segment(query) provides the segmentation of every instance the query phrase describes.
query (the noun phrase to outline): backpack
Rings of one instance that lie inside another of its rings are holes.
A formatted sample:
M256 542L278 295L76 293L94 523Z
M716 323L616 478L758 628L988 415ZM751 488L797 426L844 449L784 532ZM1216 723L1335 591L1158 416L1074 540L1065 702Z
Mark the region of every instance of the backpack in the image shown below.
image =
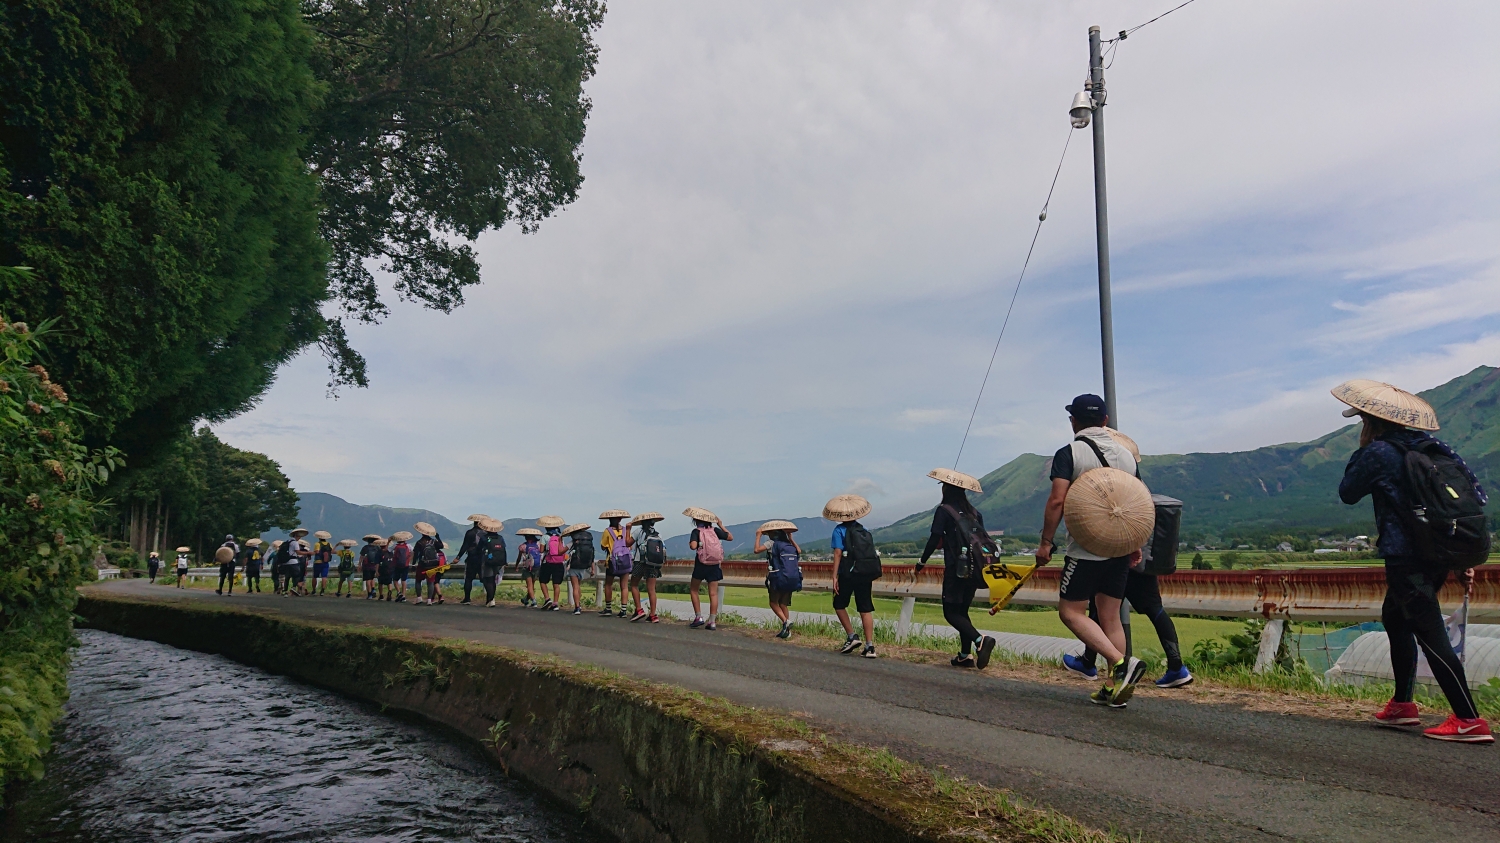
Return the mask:
M612 541L609 562L609 572L615 575L620 576L630 574L633 566L631 551L626 538L627 533L623 530L616 534L611 530Z
M562 539L560 535L549 535L548 540L545 561L551 563L557 562L564 555L562 547Z
M291 545L293 540L289 540L282 543L277 549L275 557L275 564L280 565L286 564L290 561L291 555Z
M948 511L957 526L959 534L965 541L958 549L959 559L955 573L958 579L967 580L995 561L1000 555L999 547L977 519L948 504L943 504L942 508Z
M507 556L507 550L503 536L497 535L481 539L480 552L481 567L486 573L503 569Z
M578 569L588 568L593 565L595 557L595 549L592 535L590 531L584 530L573 534L573 556L571 567Z
M882 577L881 561L870 532L856 521L845 522L844 557L849 560L846 566L846 573L856 578L873 580Z
M409 566L411 555L411 548L407 545L403 543L398 543L392 551L392 559L394 567L399 568L405 568Z
M772 568L768 576L768 589L780 592L793 592L802 590L803 578L800 568L800 558L795 545L790 542L774 541L769 561Z
M699 547L697 553L697 561L707 565L720 565L724 559L723 547L717 534L715 526L711 525L707 527L698 528L699 538Z
M649 565L660 566L665 563L665 550L663 541L656 532L652 531L644 540L643 560Z
M1436 440L1429 439L1412 449L1392 442L1404 455L1405 490L1409 495L1410 509L1400 514L1411 535L1414 550L1421 561L1431 567L1444 570L1463 570L1486 563L1491 542L1483 504L1461 463L1447 448Z

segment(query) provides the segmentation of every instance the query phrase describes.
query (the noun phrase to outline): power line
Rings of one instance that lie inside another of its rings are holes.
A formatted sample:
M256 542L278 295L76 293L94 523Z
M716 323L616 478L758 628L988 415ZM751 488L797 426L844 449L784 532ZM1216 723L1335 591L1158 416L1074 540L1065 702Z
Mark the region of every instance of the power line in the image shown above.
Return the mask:
M1124 40L1131 34L1142 28L1155 22L1177 11L1196 1L1194 0L1185 0L1187 1L1139 25L1119 32L1117 38L1109 39L1107 43L1111 43Z
M1051 200L1074 130L1070 129L1043 207L1039 215L1038 221L1009 306L972 410L954 465L956 471L964 448L995 361L1000 345L1013 310L1042 226L1046 219Z

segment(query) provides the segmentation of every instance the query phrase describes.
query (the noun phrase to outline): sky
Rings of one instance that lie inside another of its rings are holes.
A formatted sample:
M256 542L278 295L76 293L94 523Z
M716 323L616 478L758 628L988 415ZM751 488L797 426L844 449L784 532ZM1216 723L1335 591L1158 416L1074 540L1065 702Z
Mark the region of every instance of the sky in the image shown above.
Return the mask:
M397 301L386 323L352 328L349 339L368 357L371 386L327 397L325 364L315 348L287 365L260 406L215 428L229 444L270 454L300 490L329 492L351 501L511 518L553 513L578 522L609 508L664 511L677 531L686 505L708 507L729 522L814 515L836 493L865 494L877 527L936 502L930 468L953 464L1065 141L1070 147L958 469L980 476L1022 453L1051 453L1070 436L1064 406L1076 393L1101 391L1091 132L1070 130L1067 111L1087 72L1087 27L1098 24L1108 36L1177 5L1173 0L1058 2L836 0L742 3L635 0L611 4L601 31L579 199L529 234L505 228L477 240L485 281L449 316ZM1424 390L1483 365L1500 365L1500 91L1493 33L1500 30L1500 4L1199 0L1119 42L1107 74L1107 169L1120 427L1150 453L1235 450L1314 438L1345 423L1327 390L1348 377L1370 377Z

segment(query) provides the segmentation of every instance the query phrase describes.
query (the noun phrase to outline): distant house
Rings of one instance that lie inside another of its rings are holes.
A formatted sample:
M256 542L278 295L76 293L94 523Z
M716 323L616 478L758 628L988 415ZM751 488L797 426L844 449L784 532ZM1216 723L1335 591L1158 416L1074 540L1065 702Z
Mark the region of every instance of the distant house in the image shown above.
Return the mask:
M1275 551L1283 553L1290 553L1295 551L1293 545L1288 542L1282 542L1276 546Z
M1005 534L1005 530L1001 529L1002 530L989 530L988 533L992 538L1002 538Z

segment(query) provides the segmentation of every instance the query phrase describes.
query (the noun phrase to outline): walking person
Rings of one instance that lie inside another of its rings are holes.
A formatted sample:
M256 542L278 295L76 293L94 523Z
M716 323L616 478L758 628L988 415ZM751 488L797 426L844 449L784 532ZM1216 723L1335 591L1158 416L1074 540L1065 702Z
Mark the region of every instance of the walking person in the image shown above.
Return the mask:
M495 598L498 585L503 578L507 555L507 549L503 535L503 522L496 519L487 518L478 522L484 532L477 541L477 549L470 559L478 559L475 563L480 569L481 581L485 590L485 606L493 609L496 605Z
M935 510L927 542L915 570L919 574L935 551L942 549L944 567L941 597L944 619L958 632L960 651L950 662L954 667L984 669L990 661L995 645L994 637L981 635L974 626L969 613L976 592L983 584L983 554L990 539L984 527L982 515L967 497L968 491L983 494L979 479L954 470L938 468L928 474L942 484L940 502Z
M568 557L566 548L561 535L561 529L564 523L563 518L556 516L544 516L537 520L537 524L545 530L545 541L539 579L543 596L543 604L539 608L545 611L560 611L561 590L566 574ZM552 590L548 595L549 585Z
M639 528L633 542L633 563L630 581L630 588L634 606L631 622L646 620L650 623L660 623L657 611L657 580L661 577L665 559L664 542L654 526L664 518L659 512L649 512L636 516L631 523ZM649 603L649 612L643 609L641 601L641 585L643 581L646 586Z
M526 594L521 600L521 606L538 606L535 589L537 578L541 568L543 556L542 548L538 540L543 535L541 530L534 528L522 528L517 530L517 535L522 537L522 543L519 547L515 562L519 574L525 584Z
M1453 742L1494 743L1490 724L1479 716L1464 669L1449 639L1438 597L1451 572L1458 569L1467 592L1473 590L1474 566L1487 560L1490 539L1484 509L1488 496L1457 452L1427 433L1440 428L1435 413L1424 399L1388 384L1357 379L1334 388L1333 395L1350 406L1343 415L1362 419L1360 447L1351 455L1338 491L1342 501L1351 506L1371 496L1379 536L1376 549L1384 560L1387 592L1382 608L1382 622L1388 636L1396 694L1374 718L1385 726L1420 726L1419 709L1414 700L1418 647L1422 651L1453 712L1441 725L1424 730L1424 737Z
M406 603L406 582L409 576L413 557L412 548L408 543L414 536L410 531L399 531L390 536L390 553L391 589L390 594L394 596L394 602Z
M395 595L395 557L393 541L394 535L388 539L384 537L377 539L374 543L379 549L377 576L377 601L392 602Z
M1120 613L1130 567L1141 558L1139 551L1125 556L1107 557L1091 552L1070 536L1060 581L1059 614L1064 624L1089 648L1105 656L1110 667L1106 683L1089 698L1095 703L1121 709L1127 704L1146 667L1139 659L1125 656L1126 643ZM1130 449L1110 434L1104 400L1095 394L1082 394L1066 407L1075 438L1054 455L1050 472L1051 488L1044 512L1041 540L1036 556L1038 568L1050 562L1055 548L1054 539L1061 522L1069 487L1087 471L1109 467L1139 477L1137 462ZM1090 600L1095 602L1098 619L1089 617Z
M319 530L313 534L317 540L311 550L310 558L312 563L312 581L311 594L319 596L326 596L326 585L329 578L335 551L331 542L331 533L325 530Z
M378 581L383 555L382 545L383 541L381 536L374 534L367 534L362 537L365 543L359 551L359 566L364 595L366 600L375 599L379 596L379 586Z
M261 593L260 585L262 562L262 549L263 541L257 537L246 540L241 556L241 564L245 577L245 592Z
M347 599L352 598L354 589L354 576L356 568L354 546L358 543L351 539L345 539L338 542L336 551L338 582L336 587L335 596L343 596Z
M445 567L445 559L442 553L443 543L435 527L427 522L418 522L413 526L422 536L412 549L417 568L417 580L419 585L424 581L427 585L426 605L441 604L443 601L439 586L441 571ZM418 605L423 605L420 593L417 599Z
M190 550L187 546L182 546L177 548L176 564L177 588L184 589L187 575L190 567L189 556Z
M582 615L582 581L592 576L595 557L595 548L592 534L587 523L577 523L562 531L563 536L570 538L567 577L573 615Z
M472 523L470 528L466 530L459 549L453 558L453 564L464 563L463 597L458 605L470 605L473 584L476 579L481 579L481 565L476 553L477 546L485 532L480 523L491 520L489 516L477 513L469 515L467 519Z
M147 563L149 581L152 585L161 568L161 562L159 553L153 550L149 552Z
M1165 609L1160 593L1157 576L1141 571L1142 563L1138 560L1129 569L1124 592L1131 609L1150 620L1162 645L1166 659L1166 671L1153 683L1159 688L1185 687L1195 680L1182 660L1180 643L1174 622ZM1088 680L1097 679L1097 653L1086 646L1084 651L1078 658L1068 653L1063 656L1064 667L1071 672ZM1096 601L1091 601L1088 616L1097 623L1099 618Z
M695 561L690 580L690 598L694 614L689 628L703 628L710 631L716 631L721 598L719 584L723 578L722 564L724 560L723 541L734 541L733 536L723 525L721 519L708 510L696 507L688 507L683 514L694 520L694 528L690 535L689 548L695 551ZM707 619L703 617L700 599L700 585L707 582L710 609Z
M630 516L628 512L619 509L602 512L600 518L610 523L601 536L600 545L605 557L605 576L603 586L603 606L598 613L602 616L613 615L612 596L617 581L620 600L618 617L625 618L629 616L626 601L626 582L633 569L633 551L634 539L628 528L622 526L622 521Z
M226 535L225 540L216 551L215 559L219 564L219 584L215 594L224 595L227 581L227 591L231 595L235 578L237 557L239 553L239 546L232 535Z
M846 640L841 649L841 653L848 654L863 647L862 655L867 658L875 658L872 582L881 576L881 562L871 534L856 520L872 511L870 503L861 496L849 494L835 497L824 506L823 518L840 523L833 530L830 544L836 574L834 586L833 608L846 634ZM860 616L863 641L853 625L847 609L852 599Z
M753 552L767 554L768 570L766 581L769 607L781 622L781 628L776 637L783 639L789 638L792 630L790 611L793 593L802 589L802 575L800 569L800 547L791 534L799 529L792 521L774 520L762 524L756 531ZM763 537L769 539L769 543L763 542Z
M271 544L268 552L265 556L265 563L269 566L273 584L273 594L281 595L285 584L283 574L283 567L280 561L281 555L280 548L284 545L284 540L274 540Z
M299 527L291 531L289 540L283 545L281 551L286 556L284 579L288 582L282 596L305 596L307 592L305 586L308 563L311 552L302 538L310 533L307 529Z

